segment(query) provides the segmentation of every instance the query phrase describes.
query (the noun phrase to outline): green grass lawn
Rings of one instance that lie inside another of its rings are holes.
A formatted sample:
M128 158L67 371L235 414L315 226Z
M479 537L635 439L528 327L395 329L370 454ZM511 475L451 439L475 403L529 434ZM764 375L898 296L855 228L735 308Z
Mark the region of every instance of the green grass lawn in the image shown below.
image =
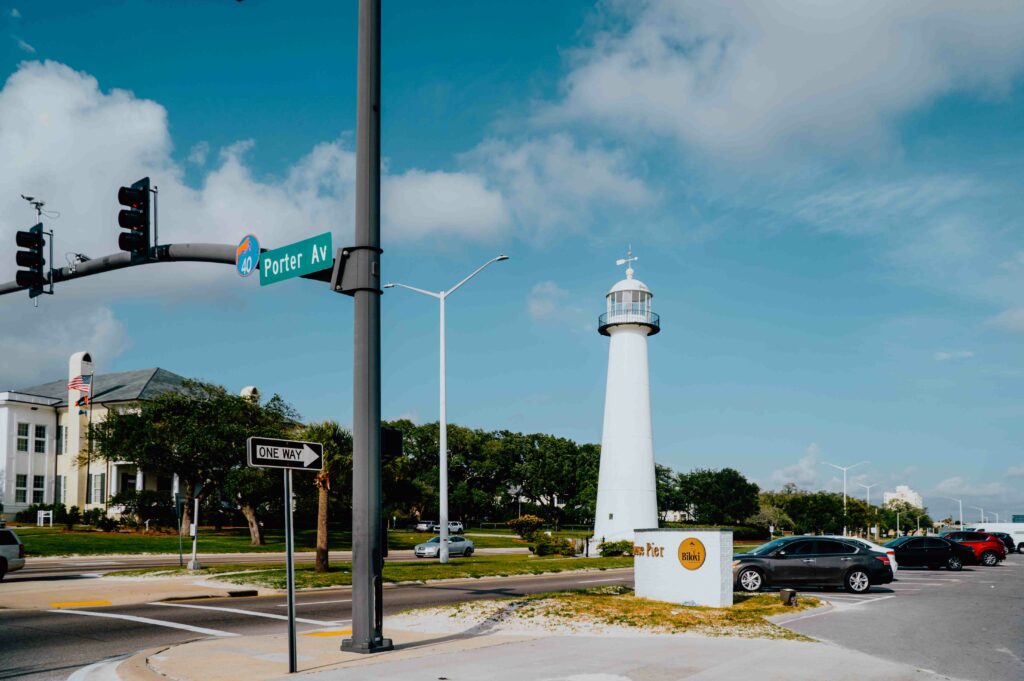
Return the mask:
M471 558L454 558L445 566L434 560L404 561L386 562L384 569L384 581L391 582L421 581L439 579L538 574L587 569L602 570L613 568L632 567L632 557L596 558L537 557L530 555L506 555L502 556L475 556ZM258 564L254 565L220 565L193 572L177 568L158 568L114 572L111 576L130 576L147 575L172 576L185 574L215 576L222 581L281 589L286 587L285 568L279 565ZM312 564L296 564L296 586L301 588L351 585L351 563L333 563L329 572L319 574L315 572Z
M78 529L69 532L56 528L16 527L16 531L25 545L26 555L38 557L68 555L134 554L151 553L178 553L178 538L176 534L148 534L128 532L102 532ZM200 528L199 549L201 553L285 552L283 532L279 530L267 530L265 534L266 542L263 546L250 546L248 529L242 528L223 529L218 532L211 528ZM389 536L389 547L396 550L408 549L431 538L433 534L404 531L390 531ZM511 535L507 537L473 537L476 548L526 547L526 543ZM295 550L300 551L315 550L316 531L309 529L296 531ZM346 550L351 548L351 534L347 531L330 531L329 544L332 550ZM190 552L191 541L186 537L183 543L185 552Z

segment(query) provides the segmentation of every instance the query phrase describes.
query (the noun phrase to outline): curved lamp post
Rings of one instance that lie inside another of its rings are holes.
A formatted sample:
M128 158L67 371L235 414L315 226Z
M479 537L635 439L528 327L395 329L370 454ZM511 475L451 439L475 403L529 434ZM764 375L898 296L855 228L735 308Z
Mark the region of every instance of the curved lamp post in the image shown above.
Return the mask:
M484 269L493 263L508 260L508 255L499 255L479 267L448 290L433 292L400 283L386 283L383 288L401 287L439 300L440 316L440 380L439 399L440 403L439 424L439 467L440 471L439 502L440 545L438 554L440 563L449 563L448 535L448 493L447 446L446 389L445 313L445 299Z

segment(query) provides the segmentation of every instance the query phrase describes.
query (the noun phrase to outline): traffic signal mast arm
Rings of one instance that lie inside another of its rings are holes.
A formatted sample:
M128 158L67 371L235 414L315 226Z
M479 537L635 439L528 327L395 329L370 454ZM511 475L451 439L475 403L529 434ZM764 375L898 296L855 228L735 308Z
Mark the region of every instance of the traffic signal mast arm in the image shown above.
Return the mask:
M120 252L96 258L70 266L52 270L54 283L67 281L134 266L168 262L205 262L235 265L237 245L194 243L159 245L155 250L155 258L143 260L136 257L130 252ZM330 282L332 273L333 263L322 270L301 276L316 281ZM0 283L0 295L18 292L30 287L20 285L15 281Z

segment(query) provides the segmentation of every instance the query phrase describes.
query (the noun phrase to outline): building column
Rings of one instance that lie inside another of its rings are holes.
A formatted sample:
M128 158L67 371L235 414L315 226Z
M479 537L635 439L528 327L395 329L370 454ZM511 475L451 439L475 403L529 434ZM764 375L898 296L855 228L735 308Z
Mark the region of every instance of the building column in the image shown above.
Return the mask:
M112 463L110 467L111 471L111 480L107 482L110 492L110 496L116 496L119 492L119 479L118 468L119 464Z
M180 487L179 476L175 473L172 480L172 496L180 492Z
M136 475L136 491L139 492L144 489L144 474L141 468L137 466Z

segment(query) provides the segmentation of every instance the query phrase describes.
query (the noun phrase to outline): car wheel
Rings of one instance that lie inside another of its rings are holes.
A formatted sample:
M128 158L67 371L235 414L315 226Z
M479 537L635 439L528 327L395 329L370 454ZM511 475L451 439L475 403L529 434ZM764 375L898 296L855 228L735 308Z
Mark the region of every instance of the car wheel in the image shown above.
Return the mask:
M867 592L870 588L870 579L866 572L859 569L855 569L846 574L845 584L846 590L851 593L859 594Z
M738 577L737 582L743 591L750 592L756 592L764 589L764 578L759 570L752 568L748 568L741 571Z
M1023 554L1024 554L1024 542L1023 542L1017 545L1017 552Z
M957 556L950 556L947 561L946 566L949 570L954 571L958 571L962 570L963 564L961 559Z
M466 557L470 557L474 554L474 549L471 547L467 547L464 552L464 556Z
M982 564L988 567L995 566L999 561L998 555L993 551L986 551L981 555L981 560Z

